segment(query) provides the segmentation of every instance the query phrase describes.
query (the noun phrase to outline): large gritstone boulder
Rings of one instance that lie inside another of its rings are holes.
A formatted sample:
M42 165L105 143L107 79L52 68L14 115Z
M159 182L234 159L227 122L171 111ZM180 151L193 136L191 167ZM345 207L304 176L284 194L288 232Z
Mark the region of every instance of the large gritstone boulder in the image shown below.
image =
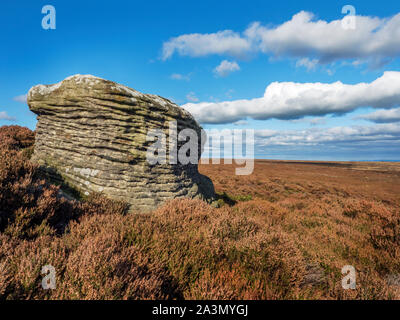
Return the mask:
M100 192L112 199L124 201L130 204L131 211L140 212L152 210L167 200L179 197L202 198L206 200L212 200L214 196L214 188L211 180L198 172L197 161L179 161L174 155L191 140L190 135L187 140L176 139L175 135L185 129L195 133L199 139L195 152L187 147L188 155L199 159L202 151L201 135L202 130L190 113L168 100L159 96L141 93L125 86L90 75L74 75L54 85L38 85L29 90L28 103L30 110L38 115L35 146L32 161L40 164L42 168L55 182L60 182L66 192L73 190L82 195L88 195L92 192ZM155 148L156 143L164 142L165 149ZM166 153L165 161L154 161L159 156ZM157 151L149 154L149 147Z

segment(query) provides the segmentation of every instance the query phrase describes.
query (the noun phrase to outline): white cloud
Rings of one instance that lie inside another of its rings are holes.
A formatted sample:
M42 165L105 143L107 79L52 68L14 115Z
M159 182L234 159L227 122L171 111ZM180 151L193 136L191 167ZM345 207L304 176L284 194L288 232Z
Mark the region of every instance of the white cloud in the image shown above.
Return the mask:
M391 56L396 56L400 54L400 13L391 18L382 19L374 17L360 16L356 16L356 28L353 30L343 29L341 20L336 20L329 22L322 20L314 21L314 15L309 12L301 11L290 20L275 28L270 28L262 26L258 23L254 23L247 31L250 36L257 41L262 52L271 52L278 56L286 55L298 57L313 55L317 56L323 62L330 62L340 59L351 59L373 57L381 58Z
M290 120L289 121L293 123L307 123L312 126L321 125L326 123L326 119L323 117L316 117L309 119L305 118Z
M20 95L13 98L13 100L18 102L25 103L26 105L27 101L27 94L23 94L25 95Z
M367 62L374 67L379 67L393 59L400 56L400 13L392 17L386 18L363 16L356 16L356 26L355 30L343 28L341 19L331 21L319 20L314 19L313 13L302 11L293 16L290 20L274 27L263 26L258 22L254 22L241 34L230 30L226 30L208 34L185 34L171 39L163 44L163 60L171 57L175 52L181 55L197 57L213 54L225 55L240 57L252 52L262 52L276 57L313 58L308 60L324 64L343 59L353 59L363 63Z
M307 116L321 116L329 114L343 114L354 110L360 107L389 108L400 106L400 72L392 71L386 71L381 77L370 83L360 83L352 85L344 84L339 81L332 83L318 83L273 82L267 87L263 97L247 100L239 100L219 102L188 103L182 106L190 112L200 123L229 123L248 118L263 120L273 118L286 120L291 119L297 119Z
M0 111L0 120L14 121L17 119L14 117L12 117L8 115L6 111Z
M375 124L371 126L336 127L327 129L323 128L313 128L305 130L298 130L276 131L274 133L260 134L257 130L255 133L255 147L256 153L261 154L268 158L283 159L334 160L400 160L400 124Z
M248 124L248 121L244 120L240 120L233 123L235 126L243 126Z
M189 101L195 102L199 101L199 100L195 94L194 92L190 92L186 95L186 99Z
M302 58L296 62L296 67L302 67L300 66L306 67L308 71L315 70L317 63L318 65L318 61L317 59L313 59L311 60L307 58Z
M255 140L256 144L261 146L276 145L294 146L307 145L338 144L363 144L371 142L379 143L388 142L393 142L400 144L400 124L377 124L372 126L333 127L331 128L315 128L303 130L288 130L284 131L262 130L255 130Z
M365 126L336 127L326 128L319 128L315 127L307 129L297 130L277 130L263 129L254 131L254 140L250 140L254 145L254 149L256 154L265 156L266 158L285 159L304 159L315 160L319 159L330 160L361 160L400 159L400 123L394 124L377 124ZM212 142L214 136L221 136L221 131L208 130L207 133ZM222 151L221 146L215 145L211 145L211 149ZM210 145L206 145L206 152L209 153Z
M172 75L171 73L170 79L175 80L181 80L188 81L190 80L190 76L189 75L185 75L177 73L173 73Z
M225 30L214 33L206 34L198 34L200 33L182 35L171 39L163 44L162 59L165 60L171 57L176 52L184 56L191 56L198 57L213 54L227 54L235 56L240 56L249 51L250 47L250 43L247 39L243 39L239 34L230 30Z
M357 117L359 118L357 119L363 119L378 123L383 123L400 122L400 108L393 108L395 109L385 110L379 110L369 114Z
M237 62L233 61L231 62L227 60L223 60L214 70L214 71L217 75L221 77L225 77L232 73L232 72L240 70L240 68Z
M283 159L305 159L314 160L318 159L325 160L363 160L400 159L400 124L375 124L372 126L362 126L323 128L314 128L303 130L289 130L281 131L263 130L266 132L255 131L255 149L258 154L262 154L268 158Z

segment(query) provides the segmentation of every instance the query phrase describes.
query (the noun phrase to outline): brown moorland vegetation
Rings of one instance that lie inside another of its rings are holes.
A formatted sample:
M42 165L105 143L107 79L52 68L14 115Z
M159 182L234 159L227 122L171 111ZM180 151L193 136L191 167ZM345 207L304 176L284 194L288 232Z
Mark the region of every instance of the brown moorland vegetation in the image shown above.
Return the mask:
M219 196L218 208L197 200L179 199L171 201L150 214L126 214L126 206L97 195L78 201L70 201L61 196L59 187L51 184L43 178L38 167L29 162L34 135L29 129L13 126L0 128L0 299L396 299L400 298L400 171L398 165L381 163L296 162L258 160L251 176L235 176L233 165L201 165L200 171L212 178ZM341 269L345 265L353 265L358 273L356 290L343 290ZM55 267L57 289L43 291L41 267L49 264Z

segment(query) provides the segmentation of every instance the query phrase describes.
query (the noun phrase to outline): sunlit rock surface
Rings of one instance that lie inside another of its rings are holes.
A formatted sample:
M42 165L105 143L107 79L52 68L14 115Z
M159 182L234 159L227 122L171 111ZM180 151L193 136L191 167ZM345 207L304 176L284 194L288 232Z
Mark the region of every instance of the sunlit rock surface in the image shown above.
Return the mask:
M169 162L169 135L171 121L177 123L177 133L184 129L193 129L201 138L201 128L190 113L165 98L149 94L143 94L135 90L111 81L88 75L74 75L54 85L37 85L30 90L28 96L29 109L38 115L35 146L32 161L39 163L45 171L52 179L78 190L81 194L88 195L92 192L100 192L113 199L125 201L131 205L131 211L146 211L154 209L168 199L180 197L200 198L211 200L214 196L214 188L210 179L200 174L196 163L182 164ZM167 164L150 164L146 157L147 150L154 142L145 138L151 129L161 129L167 140ZM197 158L200 158L202 147L199 142ZM177 143L178 150L186 141Z

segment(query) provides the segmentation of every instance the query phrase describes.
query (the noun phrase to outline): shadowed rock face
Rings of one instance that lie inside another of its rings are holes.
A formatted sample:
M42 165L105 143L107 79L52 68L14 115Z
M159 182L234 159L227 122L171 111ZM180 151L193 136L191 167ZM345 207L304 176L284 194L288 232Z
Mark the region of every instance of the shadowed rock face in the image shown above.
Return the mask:
M70 186L86 195L94 191L103 193L110 198L131 203L131 211L139 210L144 211L152 210L168 199L180 197L201 198L211 200L214 196L214 188L211 180L198 172L197 164L170 164L168 160L168 145L170 122L176 120L178 133L185 128L193 129L201 138L201 128L189 113L170 101L156 95L144 94L122 85L89 75L76 75L67 78L61 82L53 85L37 85L30 90L28 96L29 109L38 115L35 146L32 161L39 163L51 178ZM153 129L161 129L166 136L167 142L167 163L151 165L146 158L147 149L156 141L146 141L147 133ZM202 146L199 142L198 151L198 159L201 154ZM186 141L178 142L178 150Z

